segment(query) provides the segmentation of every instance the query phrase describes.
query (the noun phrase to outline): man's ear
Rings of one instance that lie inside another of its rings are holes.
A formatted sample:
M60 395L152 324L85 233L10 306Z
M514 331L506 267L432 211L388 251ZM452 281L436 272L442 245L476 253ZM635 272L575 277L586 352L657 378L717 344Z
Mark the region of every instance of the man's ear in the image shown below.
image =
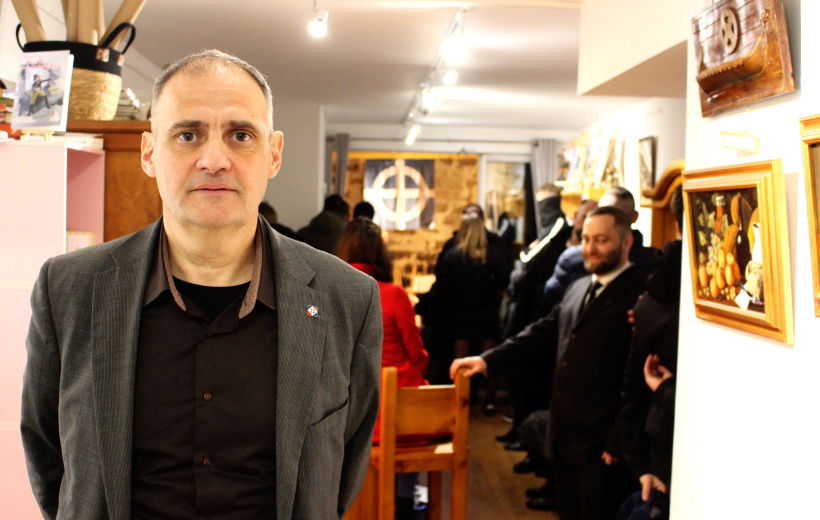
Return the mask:
M277 174L281 166L283 146L284 142L283 133L280 131L273 131L270 136L271 158L271 162L268 179L274 178Z
M153 161L154 141L154 135L150 132L143 132L141 143L141 164L144 171L149 177L155 178L156 174Z
M631 249L634 242L634 236L631 229L629 229L626 236L624 240L624 244L625 252L628 257L628 254Z

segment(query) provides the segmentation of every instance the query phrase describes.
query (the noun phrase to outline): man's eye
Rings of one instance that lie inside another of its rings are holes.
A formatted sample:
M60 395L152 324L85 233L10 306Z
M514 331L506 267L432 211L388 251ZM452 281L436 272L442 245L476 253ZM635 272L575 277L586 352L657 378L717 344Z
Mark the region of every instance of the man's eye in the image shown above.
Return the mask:
M251 136L249 133L245 132L237 132L234 136L234 137L237 141L244 142L251 140Z
M185 142L190 142L194 141L196 137L194 133L192 132L183 132L178 135L179 139Z

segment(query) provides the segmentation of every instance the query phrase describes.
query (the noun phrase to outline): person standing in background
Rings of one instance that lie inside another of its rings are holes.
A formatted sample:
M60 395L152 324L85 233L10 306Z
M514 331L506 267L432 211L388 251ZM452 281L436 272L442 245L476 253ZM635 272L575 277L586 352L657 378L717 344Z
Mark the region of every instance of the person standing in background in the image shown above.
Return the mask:
M332 194L325 199L322 211L313 218L308 225L297 231L297 239L302 241L315 248L334 255L338 243L349 219L349 205L340 195Z
M648 501L653 490L669 495L671 487L672 452L677 364L682 247L681 239L677 239L666 244L663 262L647 280L647 289L634 308L634 329L631 348L625 371L620 422L623 435L623 450L626 463L641 483L643 501ZM680 186L672 193L670 208L675 218L679 238L683 216L683 201Z
M487 351L496 346L500 333L499 313L502 293L508 281L509 272L503 250L488 247L487 235L482 220L470 214L466 214L456 235L454 247L443 254L436 266L436 285L445 315L444 320L449 326L449 337L453 338L453 351L456 358L464 357L473 352L478 353ZM495 409L494 399L497 380L488 380L486 400L484 405L485 413L492 414Z

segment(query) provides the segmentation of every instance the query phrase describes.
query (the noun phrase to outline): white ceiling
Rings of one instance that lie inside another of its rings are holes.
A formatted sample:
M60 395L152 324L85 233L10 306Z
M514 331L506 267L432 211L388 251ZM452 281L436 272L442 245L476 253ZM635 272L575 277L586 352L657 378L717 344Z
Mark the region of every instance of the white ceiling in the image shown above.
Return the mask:
M303 103L324 105L327 124L395 124L402 123L418 85L424 78L458 9L467 6L464 33L470 55L458 68L459 83L444 90L439 104L422 122L426 124L580 130L636 102L635 98L576 95L580 0L540 0L451 2L418 0L319 0L318 9L329 11L328 37L318 40L308 34L307 25L315 17L312 0L260 0L253 2L214 0L149 0L136 22L137 32L133 48L159 67L189 53L215 47L242 57L268 75L277 103ZM109 20L122 0L105 0L106 16Z

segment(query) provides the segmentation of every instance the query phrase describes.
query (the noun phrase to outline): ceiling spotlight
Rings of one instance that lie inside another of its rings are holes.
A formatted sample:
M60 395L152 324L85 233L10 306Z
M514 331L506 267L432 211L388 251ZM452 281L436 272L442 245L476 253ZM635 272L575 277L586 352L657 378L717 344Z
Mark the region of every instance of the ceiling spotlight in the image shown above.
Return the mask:
M411 134L407 136L405 141L406 145L410 146L410 145L414 144L415 140L415 136Z
M445 86L451 86L455 84L458 78L458 74L456 70L450 69L444 74L443 78L443 82Z
M328 29L327 24L329 12L327 11L321 11L316 19L309 24L309 31L314 37L321 38L326 36Z
M420 130L420 126L419 125L415 125L411 127L409 133L410 135L415 136L419 134Z

